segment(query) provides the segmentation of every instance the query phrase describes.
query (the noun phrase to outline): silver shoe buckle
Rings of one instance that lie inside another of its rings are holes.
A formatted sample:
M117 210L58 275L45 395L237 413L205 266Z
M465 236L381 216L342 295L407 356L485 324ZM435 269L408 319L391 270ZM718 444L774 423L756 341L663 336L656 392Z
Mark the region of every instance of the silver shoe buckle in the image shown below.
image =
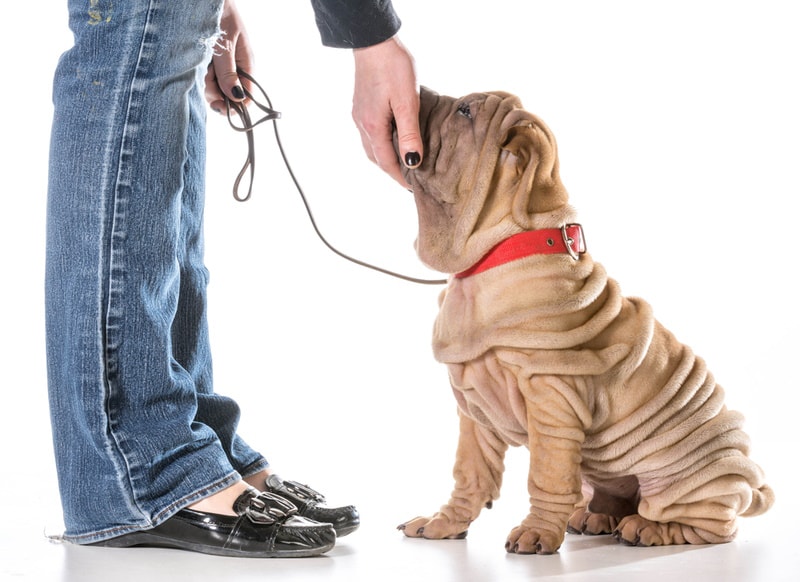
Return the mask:
M245 510L245 514L249 519L255 523L271 524L284 519L294 514L298 511L296 506L287 500L277 495L266 492L262 492L250 500Z
M325 497L321 494L308 486L294 481L284 481L283 483L287 490L301 499L315 501L318 503L325 503Z

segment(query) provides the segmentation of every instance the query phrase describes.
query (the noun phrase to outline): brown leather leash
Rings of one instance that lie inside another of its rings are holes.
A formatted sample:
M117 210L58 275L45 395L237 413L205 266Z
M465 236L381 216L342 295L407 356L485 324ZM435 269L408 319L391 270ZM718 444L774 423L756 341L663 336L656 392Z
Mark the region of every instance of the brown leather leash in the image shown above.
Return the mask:
M429 285L440 285L448 283L447 279L425 279L404 275L354 258L340 251L327 241L319 229L305 194L289 162L282 143L278 129L277 121L282 115L272 107L272 103L263 87L248 73L239 69L238 75L247 80L260 91L266 104L259 102L250 90L243 87L245 95L257 108L264 112L264 116L253 122L245 103L232 101L225 96L226 112L229 123L234 130L246 133L248 145L248 153L245 163L234 181L233 190L233 195L236 200L242 202L247 201L252 195L255 165L255 149L253 129L265 121L272 121L274 130L275 138L286 168L300 196L312 225L318 237L332 252L345 259L358 265L391 276L415 283ZM249 180L248 189L245 195L240 194L241 181L249 169ZM236 111L241 124L235 123L231 111Z

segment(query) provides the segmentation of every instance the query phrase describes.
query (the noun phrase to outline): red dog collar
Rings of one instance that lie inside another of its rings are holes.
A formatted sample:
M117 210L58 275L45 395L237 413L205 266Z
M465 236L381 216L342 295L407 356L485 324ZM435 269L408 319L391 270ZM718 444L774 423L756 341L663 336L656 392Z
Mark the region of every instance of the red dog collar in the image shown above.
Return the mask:
M454 275L458 278L464 278L512 261L525 257L537 254L553 254L568 253L573 259L578 260L580 254L586 252L586 246L581 225L577 224L570 224L560 228L526 231L512 236L502 241L494 247L480 260L470 268Z

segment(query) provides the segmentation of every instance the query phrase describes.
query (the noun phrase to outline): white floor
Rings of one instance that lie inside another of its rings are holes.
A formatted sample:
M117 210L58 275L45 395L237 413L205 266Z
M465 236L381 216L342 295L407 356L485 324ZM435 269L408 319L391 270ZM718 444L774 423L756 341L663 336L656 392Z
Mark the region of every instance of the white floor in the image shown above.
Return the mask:
M399 515L391 501L398 491L390 487L381 489L391 495L386 499L361 499L365 522L359 530L340 541L329 554L318 558L266 560L222 558L172 550L136 548L132 549L88 548L46 541L41 524L30 518L28 507L21 504L17 511L3 514L7 524L17 524L13 532L3 530L0 580L21 580L73 582L211 580L239 581L258 580L318 580L350 582L436 581L469 582L521 581L533 579L575 581L676 581L684 578L693 582L763 582L798 581L800 573L800 558L796 549L797 533L785 515L791 508L779 505L768 515L744 521L738 540L726 545L697 547L637 548L619 546L608 537L569 536L558 554L550 556L522 556L506 554L503 548L506 531L512 524L510 511L489 512L474 523L466 541L431 541L406 539L393 527L408 515Z
M755 459L764 469L779 501L767 515L742 521L738 541L720 547L622 548L607 538L569 537L555 556L514 556L504 552L505 536L526 514L525 451L510 451L502 498L473 524L466 541L431 542L406 539L394 527L403 520L433 512L449 497L455 430L454 404L443 369L432 360L429 345L438 289L396 281L345 263L318 243L280 160L268 126L256 136L259 163L252 200L244 205L232 201L230 186L244 159L246 142L219 118L210 117L206 240L216 387L242 404L242 432L285 477L305 481L340 502L358 504L364 525L323 558L297 560L235 560L157 549L110 550L50 543L45 536L61 532L46 396L42 280L52 73L59 53L69 45L65 0L37 13L34 24L7 27L5 46L19 49L0 95L0 131L6 148L0 158L0 362L4 397L0 415L0 581L54 581L271 580L512 582L532 579L697 582L772 582L800 580L800 555L796 522L798 361L797 238L792 226L800 214L800 87L795 74L800 46L794 3L783 0L750 3L620 0L579 2L502 0L486 3L395 1L404 23L401 36L417 58L420 82L445 94L499 89L514 92L549 124L559 143L562 176L586 231L590 250L628 294L648 298L660 320L704 357L727 392L729 406L746 413ZM333 244L361 259L423 277L426 273L412 252L417 219L409 195L366 161L350 118L352 59L347 52L320 47L309 3L238 0L254 42L258 77L283 115L280 126L286 148L323 231Z

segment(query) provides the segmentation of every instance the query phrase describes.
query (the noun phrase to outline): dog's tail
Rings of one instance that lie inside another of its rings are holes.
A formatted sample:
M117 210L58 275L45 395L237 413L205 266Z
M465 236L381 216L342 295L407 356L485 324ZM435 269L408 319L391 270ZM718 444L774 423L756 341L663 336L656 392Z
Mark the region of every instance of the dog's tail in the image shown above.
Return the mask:
M766 512L774 504L775 496L771 487L765 484L758 489L754 489L751 503L745 512L740 515L744 516L755 516Z

